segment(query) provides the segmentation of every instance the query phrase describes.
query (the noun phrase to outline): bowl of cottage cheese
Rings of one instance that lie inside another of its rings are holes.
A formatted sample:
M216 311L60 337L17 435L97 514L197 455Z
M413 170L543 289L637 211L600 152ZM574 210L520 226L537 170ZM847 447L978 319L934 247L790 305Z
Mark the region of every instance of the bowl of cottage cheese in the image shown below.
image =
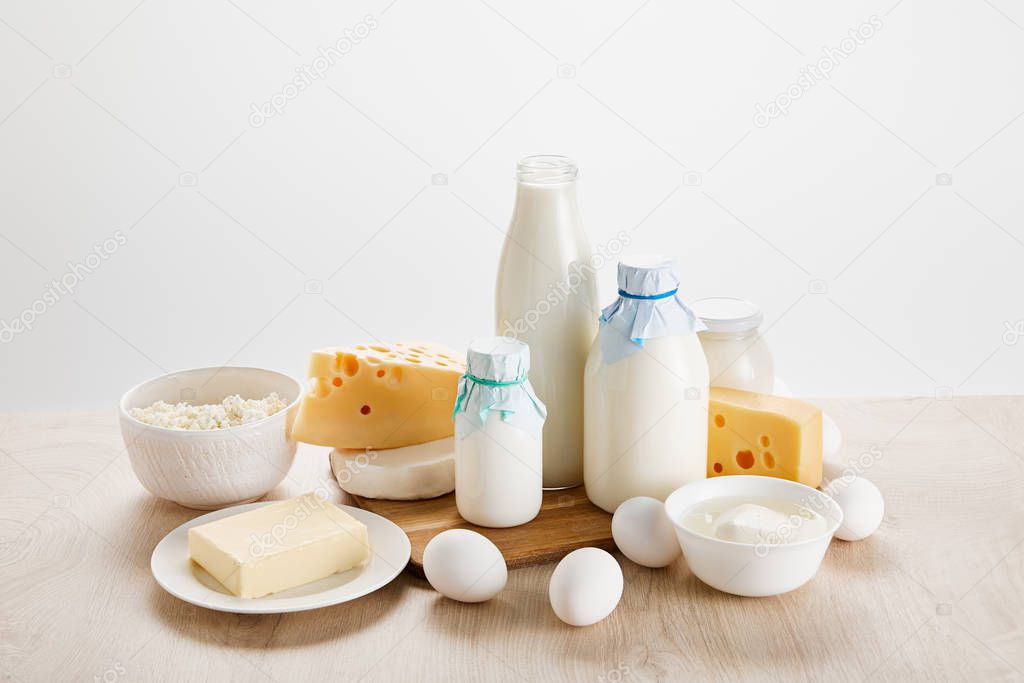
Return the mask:
M287 375L268 369L244 367L216 367L180 371L146 381L125 393L119 405L121 431L132 467L141 484L153 494L190 508L208 510L257 500L279 484L286 476L294 460L297 444L290 433L302 391L301 383Z

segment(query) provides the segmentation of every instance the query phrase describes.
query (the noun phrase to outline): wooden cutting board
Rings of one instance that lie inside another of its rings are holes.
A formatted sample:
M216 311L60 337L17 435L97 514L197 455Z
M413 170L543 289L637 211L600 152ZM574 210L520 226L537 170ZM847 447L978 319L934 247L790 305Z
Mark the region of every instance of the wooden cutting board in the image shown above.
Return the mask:
M611 533L611 516L587 500L583 485L572 489L544 492L541 512L534 520L521 526L499 529L480 527L466 522L457 511L454 494L418 501L390 501L351 496L359 507L385 517L398 525L407 533L412 547L409 568L422 577L423 550L431 538L445 530L459 528L471 529L489 538L501 550L509 569L556 561L572 550L584 547L598 547L609 551L615 548Z

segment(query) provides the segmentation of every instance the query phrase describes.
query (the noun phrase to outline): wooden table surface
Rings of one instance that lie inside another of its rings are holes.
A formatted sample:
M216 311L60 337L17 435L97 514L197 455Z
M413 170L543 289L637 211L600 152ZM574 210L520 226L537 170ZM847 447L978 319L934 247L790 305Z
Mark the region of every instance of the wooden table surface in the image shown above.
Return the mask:
M243 617L196 608L164 593L149 574L150 552L166 533L199 513L152 497L134 479L113 414L0 415L0 676L21 681L289 680L568 680L617 681L716 679L837 680L1024 679L1024 397L820 400L844 431L843 457L860 459L887 499L886 519L878 533L859 544L834 541L815 580L780 598L744 599L716 592L693 578L682 559L663 571L641 568L619 555L626 586L617 611L596 626L576 630L559 622L548 606L547 585L554 564L511 571L506 589L488 604L466 605L443 599L420 580L405 574L385 588L358 601L305 613ZM271 498L292 497L329 477L326 448L301 448L292 472Z

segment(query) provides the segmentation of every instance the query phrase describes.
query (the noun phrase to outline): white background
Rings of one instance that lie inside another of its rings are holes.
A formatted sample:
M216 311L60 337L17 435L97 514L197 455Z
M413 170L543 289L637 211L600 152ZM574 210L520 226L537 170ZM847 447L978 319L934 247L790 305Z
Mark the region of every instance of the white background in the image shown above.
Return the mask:
M310 348L368 340L427 339L462 349L473 336L491 333L494 273L513 200L515 161L527 153L564 153L579 159L583 214L594 247L621 230L632 231L631 251L663 251L677 258L685 296L739 295L761 304L780 373L799 395L1020 393L1024 384L1024 212L1024 7L1009 0L846 2L532 2L278 2L242 0L128 0L102 3L1 2L0 20L0 318L9 323L38 301L31 330L6 335L0 349L0 410L110 409L126 388L163 371L228 363L267 366L302 376ZM362 22L375 25L369 35L261 127L250 125L251 105L267 102L304 66ZM759 128L754 123L755 104L766 104L874 15L882 26L793 102L788 113ZM119 230L127 242L54 302L41 301L47 287ZM602 271L602 299L612 296L614 267Z

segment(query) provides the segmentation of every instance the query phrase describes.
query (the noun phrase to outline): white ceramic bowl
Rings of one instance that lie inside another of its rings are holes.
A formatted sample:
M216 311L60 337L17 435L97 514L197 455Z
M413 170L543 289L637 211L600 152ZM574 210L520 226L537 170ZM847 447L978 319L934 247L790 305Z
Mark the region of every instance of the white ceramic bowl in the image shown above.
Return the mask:
M193 509L210 510L255 500L263 496L284 479L292 464L297 446L290 433L302 391L300 383L289 376L267 369L240 367L221 367L188 370L169 374L142 383L127 392L120 401L120 426L133 470L144 487L155 495ZM129 409L147 407L159 400L174 403L186 400L194 404L220 403L227 395L238 394L245 398L263 398L275 391L288 407L264 419L235 427L213 430L179 430L148 425L130 416Z
M672 493L665 502L666 512L673 525L689 568L703 582L721 591L742 596L758 597L781 594L800 587L815 575L835 531L842 522L842 510L830 496L800 483L772 477L738 475L714 477L685 485ZM820 536L787 544L772 545L740 543L707 537L682 526L681 520L696 504L720 497L769 498L800 504L825 517L828 525L827 531Z

